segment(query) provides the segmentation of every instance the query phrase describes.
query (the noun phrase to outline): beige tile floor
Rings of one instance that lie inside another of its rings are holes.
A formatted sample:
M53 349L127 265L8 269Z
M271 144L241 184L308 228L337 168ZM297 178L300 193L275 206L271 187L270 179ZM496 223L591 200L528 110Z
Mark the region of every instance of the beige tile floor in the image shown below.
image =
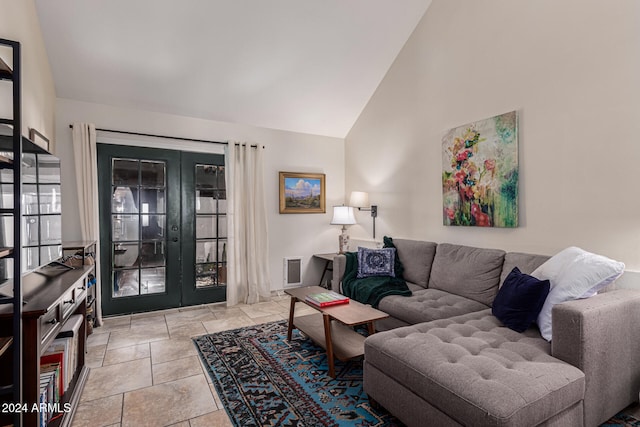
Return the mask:
M251 305L242 305L227 309L224 303L109 318L88 337L87 366L91 368L72 426L103 427L142 427L146 426L205 427L228 426L232 425L199 358L191 337L288 318L289 296L276 296L272 301ZM309 314L313 309L300 304L296 309L296 315Z

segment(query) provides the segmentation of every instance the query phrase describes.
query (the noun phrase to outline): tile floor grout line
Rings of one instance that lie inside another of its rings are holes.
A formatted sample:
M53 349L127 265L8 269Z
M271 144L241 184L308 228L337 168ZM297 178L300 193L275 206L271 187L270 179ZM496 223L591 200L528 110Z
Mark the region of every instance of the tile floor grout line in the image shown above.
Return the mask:
M177 340L181 340L193 342L194 337L215 333L244 326L262 323L276 317L283 318L287 308L282 309L275 305L270 306L264 305L258 310L253 310L243 305L231 308L208 305L206 313L213 315L210 320L197 319L197 314L190 320L189 310L162 315L164 319L164 337L143 342L134 342L132 345L109 349L109 345L115 344L115 337L111 332L119 331L130 331L134 329L144 329L136 327L135 317L128 316L128 325L114 322L113 330L103 332L109 333L102 356L100 367L105 367L104 363L108 353L129 347L134 348L143 344L147 347L149 354L147 363L151 372L151 385L115 394L109 396L120 394L122 396L121 405L120 424L123 425L126 414L124 406L125 396L134 391L148 389L162 384L202 375L204 382L209 390L214 410L197 417L202 417L223 411L221 415L226 421L226 425L231 425L225 409L220 406L214 394L214 386L209 381L208 373L202 361L198 360L200 368L196 374L159 383L153 377L154 368L162 364L181 359L186 359L193 356L178 357L154 364L159 354L151 350L153 342L169 342ZM194 418L178 422L178 424L185 422L190 426L200 425L199 421L195 424ZM146 358L127 360L106 366L114 367L119 364ZM204 325L208 322L214 322L210 325L211 331ZM138 316L139 320L154 315ZM101 396L88 402L103 398L108 396ZM140 339L145 339L144 334L141 333ZM169 324L173 325L173 334L171 330ZM189 332L190 328L198 332ZM187 313L184 317L179 313ZM127 334L125 332L117 336ZM250 314L256 316L251 318Z
M120 419L120 426L122 426L124 417L124 393L120 393L122 394L121 404Z

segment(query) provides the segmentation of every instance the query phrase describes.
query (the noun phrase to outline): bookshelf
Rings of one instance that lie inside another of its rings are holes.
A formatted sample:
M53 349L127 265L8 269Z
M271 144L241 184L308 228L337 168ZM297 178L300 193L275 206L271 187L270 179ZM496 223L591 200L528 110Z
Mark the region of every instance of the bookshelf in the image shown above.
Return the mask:
M22 186L21 180L22 166L20 161L15 162L7 155L0 155L0 169L11 171L13 184L9 186L15 195L9 208L0 202L0 218L3 235L13 233L13 238L4 239L0 253L0 276L5 277L3 273L11 268L16 273L8 296L0 296L0 309L11 311L9 326L0 330L0 365L4 366L9 365L13 367L0 382L0 397L2 401L22 402L23 392L23 333L22 310L22 255L19 249L21 244L21 221L22 211L20 197ZM11 143L10 154L15 159L20 159L22 155L21 66L21 46L19 42L0 38L0 83L2 87L2 93L11 93L11 100L0 100L12 106L12 114L10 118L0 116L0 124L10 129ZM23 417L21 412L15 412L9 416L14 425L21 426ZM11 86L10 91L4 92L5 85ZM7 64L3 58L10 59L11 65ZM8 225L11 221L13 226Z
M95 268L96 258L96 246L97 242L94 240L88 240L86 241L75 241L63 242L62 247L63 253L63 257L69 256L80 256L78 262L82 265L88 265L92 267L89 273L87 283L87 295L86 299L87 311L87 335L91 334L95 325L95 317L97 312L96 305L96 272ZM91 257L93 261L86 261Z
M79 402L81 393L88 376L89 370L85 365L86 337L87 328L86 317L87 280L89 275L93 270L93 265L82 266L73 269L49 271L50 267L45 267L23 276L22 281L24 303L22 307L23 343L24 344L22 366L23 372L22 403L26 409L22 414L24 427L40 426L40 413L31 409L39 402L40 392L41 357L63 329L73 315L80 315L82 320L77 333L78 339L73 354L77 364L66 392L62 396L58 406L61 410L56 418L48 422L48 426L54 427L70 425ZM0 306L0 336L12 329L12 306ZM13 370L13 366L4 365L0 372L0 380L4 385ZM0 292L5 292L12 284L6 283L0 286ZM0 418L0 424L9 422L9 419Z
M11 345L13 341L13 337L0 337L0 355L5 353L5 351L7 351Z

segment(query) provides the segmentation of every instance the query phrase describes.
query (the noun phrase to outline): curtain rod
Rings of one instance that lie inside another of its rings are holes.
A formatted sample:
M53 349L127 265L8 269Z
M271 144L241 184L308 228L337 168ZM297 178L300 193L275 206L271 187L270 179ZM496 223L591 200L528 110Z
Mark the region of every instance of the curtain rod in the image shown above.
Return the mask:
M162 135L143 133L127 131L114 130L108 129L96 128L96 131L108 132L140 136L150 137L179 140L194 142L200 142L216 144L228 145L228 142L224 142L208 140L200 139L189 138L177 137ZM258 145L251 145L252 148L258 148ZM69 128L73 129L73 124L69 124ZM238 143L237 143L234 145L243 145ZM264 146L261 147L264 148Z

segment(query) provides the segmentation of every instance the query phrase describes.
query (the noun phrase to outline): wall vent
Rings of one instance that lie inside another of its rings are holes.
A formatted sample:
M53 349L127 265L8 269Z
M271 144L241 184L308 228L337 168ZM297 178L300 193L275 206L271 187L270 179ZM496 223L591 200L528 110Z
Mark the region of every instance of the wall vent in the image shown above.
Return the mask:
M283 273L284 287L291 287L298 286L302 285L302 257L284 257L284 271Z

